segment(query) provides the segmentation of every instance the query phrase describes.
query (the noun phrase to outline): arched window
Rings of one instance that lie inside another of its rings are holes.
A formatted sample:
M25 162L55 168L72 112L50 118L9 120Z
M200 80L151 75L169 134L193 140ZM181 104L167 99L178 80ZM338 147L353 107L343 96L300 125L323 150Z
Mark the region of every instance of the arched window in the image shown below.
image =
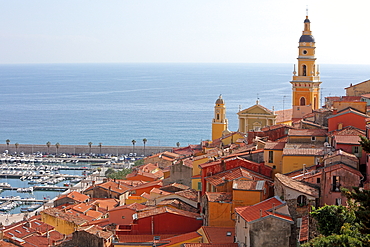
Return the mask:
M303 65L302 70L303 68L303 76L306 76L306 69L307 71L306 65Z
M218 113L216 119L219 120L220 119L220 115Z
M254 122L253 125L253 130L256 131L261 131L262 126L261 123L257 122Z
M305 97L301 97L300 100L300 104L301 106L305 106L306 104L306 102Z
M300 207L307 206L307 197L303 195L299 195L301 196L298 196L297 201L297 206Z

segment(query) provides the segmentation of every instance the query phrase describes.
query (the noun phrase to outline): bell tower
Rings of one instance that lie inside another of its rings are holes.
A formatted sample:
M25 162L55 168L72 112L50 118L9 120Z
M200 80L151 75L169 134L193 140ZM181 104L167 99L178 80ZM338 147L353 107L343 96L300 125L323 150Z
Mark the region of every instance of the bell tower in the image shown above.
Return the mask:
M299 41L298 51L299 53L297 58L298 62L297 70L294 64L293 78L291 82L292 86L292 105L293 111L292 116L292 120L299 120L305 115L312 112L314 110L319 108L320 92L320 84L321 84L318 65L316 65L315 50L315 41L310 29L310 21L307 14L304 23L304 29Z
M228 129L228 121L226 118L226 109L224 99L223 101L222 96L221 94L217 100L216 99L214 110L214 118L212 122L212 140L214 140L222 137L223 132Z

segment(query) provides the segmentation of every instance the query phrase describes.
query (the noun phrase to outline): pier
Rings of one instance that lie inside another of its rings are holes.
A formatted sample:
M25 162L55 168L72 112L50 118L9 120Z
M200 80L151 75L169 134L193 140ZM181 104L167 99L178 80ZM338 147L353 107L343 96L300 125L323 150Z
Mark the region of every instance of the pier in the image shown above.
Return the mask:
M6 198L0 197L0 201L5 202L3 201L8 202L12 202L14 201L26 203L44 203L48 201L50 199L44 199L44 200L32 198L14 198L16 197L10 198Z

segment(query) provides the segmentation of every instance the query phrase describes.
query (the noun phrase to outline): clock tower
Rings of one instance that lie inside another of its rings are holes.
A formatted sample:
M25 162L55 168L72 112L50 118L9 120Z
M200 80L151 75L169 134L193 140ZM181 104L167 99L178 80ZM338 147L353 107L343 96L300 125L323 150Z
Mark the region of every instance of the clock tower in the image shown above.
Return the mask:
M321 84L318 65L316 65L315 50L315 41L310 29L310 21L307 15L304 24L304 29L299 41L298 52L298 67L294 65L293 78L291 82L292 88L292 106L293 110L292 115L292 121L299 120L305 115L312 112L314 110L319 108L320 92L320 84Z

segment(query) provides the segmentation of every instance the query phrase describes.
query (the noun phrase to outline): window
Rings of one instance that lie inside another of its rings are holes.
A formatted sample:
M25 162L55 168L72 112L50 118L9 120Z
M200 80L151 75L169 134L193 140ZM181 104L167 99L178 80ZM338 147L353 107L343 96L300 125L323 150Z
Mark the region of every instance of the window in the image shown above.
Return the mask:
M218 113L216 119L219 120L220 119L220 115Z
M338 176L333 176L333 178L332 183L333 181L332 187L332 191L336 192L340 192L340 185L341 187L340 181L340 177Z
M315 182L320 183L320 178L315 179L318 180Z
M316 137L315 136L311 136L311 141L316 141Z
M359 148L360 147L356 146L354 148L354 153L357 154L359 153Z
M335 205L340 206L338 205L342 205L342 199L340 198L336 198L336 202Z
M201 191L202 190L202 186L201 182L198 182L198 191Z
M300 104L301 106L305 106L306 104L306 102L305 97L301 97L300 100Z
M125 216L122 216L122 219L125 219Z
M307 205L307 197L303 195L299 195L301 196L298 196L297 201L297 206L299 207L303 207Z
M297 218L297 228L301 228L302 222L302 218Z
M303 67L303 76L306 76L306 72L307 68L306 65L303 65L302 69Z
M268 156L268 163L273 163L273 151L269 151Z

